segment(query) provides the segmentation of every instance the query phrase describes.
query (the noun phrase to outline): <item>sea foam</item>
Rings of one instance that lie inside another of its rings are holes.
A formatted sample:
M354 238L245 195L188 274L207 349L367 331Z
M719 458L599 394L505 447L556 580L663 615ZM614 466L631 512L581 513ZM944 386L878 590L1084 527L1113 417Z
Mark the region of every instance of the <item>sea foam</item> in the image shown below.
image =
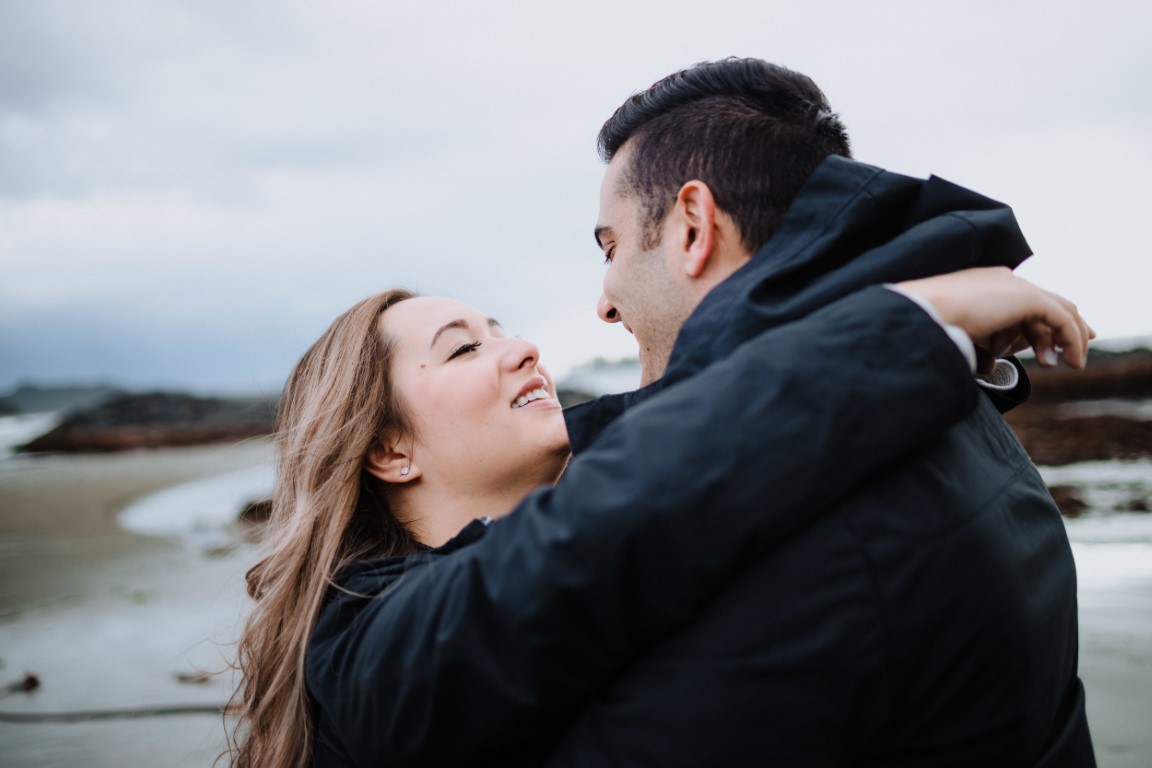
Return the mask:
M269 464L248 468L180 484L143 497L126 507L119 515L119 522L125 529L144 535L197 540L204 545L206 539L215 539L226 533L237 520L239 512L248 504L271 496L275 475L273 467Z

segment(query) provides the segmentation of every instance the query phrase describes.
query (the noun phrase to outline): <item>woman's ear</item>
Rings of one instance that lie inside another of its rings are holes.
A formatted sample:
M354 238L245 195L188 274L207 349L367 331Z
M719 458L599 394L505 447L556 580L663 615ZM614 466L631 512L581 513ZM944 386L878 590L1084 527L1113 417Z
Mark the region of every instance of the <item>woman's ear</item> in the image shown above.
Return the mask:
M393 446L387 446L378 442L369 452L365 465L365 470L379 479L389 483L406 483L416 479L422 474L419 467L412 463L410 456Z

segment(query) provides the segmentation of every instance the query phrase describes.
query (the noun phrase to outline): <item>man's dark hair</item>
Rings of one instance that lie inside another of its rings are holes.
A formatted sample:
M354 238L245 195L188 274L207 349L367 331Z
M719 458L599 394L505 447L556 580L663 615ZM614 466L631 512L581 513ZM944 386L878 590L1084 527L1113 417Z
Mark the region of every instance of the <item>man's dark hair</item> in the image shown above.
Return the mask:
M732 58L700 63L675 73L628 99L603 126L597 139L600 157L608 163L627 142L630 146L631 164L621 175L619 193L638 198L643 214L645 249L659 243L659 228L683 183L696 178L709 186L719 208L732 217L739 229L744 247L754 253L774 234L789 205L811 173L829 154L850 157L849 138L838 116L832 112L824 94L809 77L763 60Z

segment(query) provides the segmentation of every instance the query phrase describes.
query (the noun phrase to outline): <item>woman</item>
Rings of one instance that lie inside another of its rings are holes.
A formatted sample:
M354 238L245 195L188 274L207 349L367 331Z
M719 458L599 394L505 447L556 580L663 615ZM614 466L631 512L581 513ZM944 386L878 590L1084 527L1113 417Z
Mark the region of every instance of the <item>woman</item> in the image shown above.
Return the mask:
M393 290L361 302L337 319L296 366L284 390L278 418L278 475L269 527L272 553L248 573L249 593L256 602L239 647L239 664L244 673L241 725L247 729L235 758L236 765L267 766L304 765L309 751L309 704L301 667L307 641L334 575L355 562L410 555L445 542L473 519L503 516L535 487L556 482L568 457L567 435L552 379L537 365L538 353L530 342L506 337L495 322L459 302ZM494 350L500 366L469 365L470 359ZM397 344L418 337L422 344Z
M339 318L297 365L286 386L278 419L278 480L269 524L270 554L247 574L255 604L240 641L234 766L422 764L533 764L548 747L558 714L572 707L629 659L682 624L749 555L771 546L808 507L817 509L861 480L870 467L851 474L825 471L845 455L867 453L877 467L965 414L975 396L963 380L965 367L934 321L902 298L882 323L853 296L790 327L766 333L727 360L636 411L572 466L556 490L532 491L556 483L568 458L566 431L554 387L532 343L506 336L497 323L458 301L391 291L361 302ZM844 435L831 447L786 429L743 446L736 434L715 445L695 438L694 422L771 425L776 395L830 369L847 377L869 377L872 386L844 393L844 403L812 403L811 432ZM969 335L980 337L1027 320L1029 337L1051 341L1051 328L1018 300L1007 320L1002 307L973 320L974 286L936 293L951 277L917 283L949 320L963 320ZM629 461L654 462L663 481L620 497L582 498L586 480L619 474ZM771 521L738 514L747 489L768 482L779 493ZM868 419L894 398L908 402L907 418L878 445ZM810 351L798 365L785 371L774 363L777 345L802 344ZM752 398L724 398L726 382L749 376L766 383ZM1062 330L1055 343L1077 346L1069 357L1076 362L1082 346ZM882 328L902 336L870 345ZM873 403L860 395L868 390L886 393ZM722 449L728 460L701 461Z

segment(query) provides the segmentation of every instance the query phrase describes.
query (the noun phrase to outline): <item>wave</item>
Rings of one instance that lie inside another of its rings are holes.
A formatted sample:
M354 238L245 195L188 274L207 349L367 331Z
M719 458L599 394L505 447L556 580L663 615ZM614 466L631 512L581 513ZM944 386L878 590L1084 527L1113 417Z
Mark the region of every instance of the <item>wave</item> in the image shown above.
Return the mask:
M46 412L14 415L8 416L0 416L0 459L14 454L16 448L49 431L56 426L60 418L60 412Z
M230 532L241 510L248 504L271 496L275 480L275 471L270 463L176 485L141 498L124 509L118 516L118 522L125 529L143 535L188 540L207 550L233 539Z

